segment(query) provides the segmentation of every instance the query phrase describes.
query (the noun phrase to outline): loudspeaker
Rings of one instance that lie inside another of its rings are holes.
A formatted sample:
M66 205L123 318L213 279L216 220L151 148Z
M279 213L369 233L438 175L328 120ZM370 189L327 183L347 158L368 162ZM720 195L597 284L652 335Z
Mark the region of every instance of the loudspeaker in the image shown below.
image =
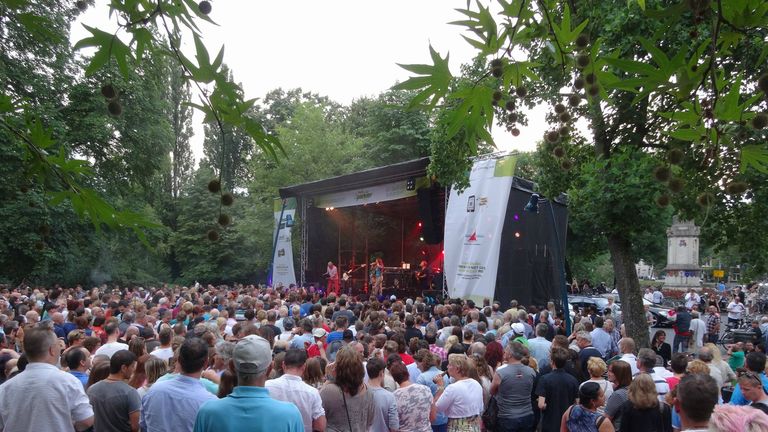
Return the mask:
M443 240L444 229L443 227L444 219L443 214L444 206L441 200L440 191L442 190L437 186L433 186L429 188L422 188L417 190L417 198L418 202L419 216L422 222L422 233L425 243L430 244L440 244Z

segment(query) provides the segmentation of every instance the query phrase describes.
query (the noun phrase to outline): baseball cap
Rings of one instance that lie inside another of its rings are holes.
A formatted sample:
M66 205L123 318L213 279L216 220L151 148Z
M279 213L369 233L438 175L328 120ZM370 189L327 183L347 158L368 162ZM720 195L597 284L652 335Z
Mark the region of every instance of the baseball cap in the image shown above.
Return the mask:
M511 330L516 334L517 334L521 335L525 333L525 328L523 324L524 323L517 322L519 323L513 323L511 326Z
M320 338L324 337L327 333L323 328L315 328L312 333L315 338Z
M249 335L239 341L236 345L233 352L233 360L236 372L259 375L267 370L272 361L271 349L269 343L262 337L255 335Z

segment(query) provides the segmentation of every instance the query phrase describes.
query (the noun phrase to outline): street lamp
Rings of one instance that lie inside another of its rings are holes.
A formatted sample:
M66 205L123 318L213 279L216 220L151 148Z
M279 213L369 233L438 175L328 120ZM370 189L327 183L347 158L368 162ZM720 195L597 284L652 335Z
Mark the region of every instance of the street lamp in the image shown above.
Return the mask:
M562 258L563 262L560 274L561 280L560 280L562 303L566 325L566 334L570 336L571 330L570 310L568 302L568 292L566 288L566 280L564 263L565 259L560 240L559 233L554 213L552 200L547 199L536 193L533 193L523 210L526 212L537 214L539 213L539 203L544 202L549 203L551 222L555 235L556 249L559 258Z

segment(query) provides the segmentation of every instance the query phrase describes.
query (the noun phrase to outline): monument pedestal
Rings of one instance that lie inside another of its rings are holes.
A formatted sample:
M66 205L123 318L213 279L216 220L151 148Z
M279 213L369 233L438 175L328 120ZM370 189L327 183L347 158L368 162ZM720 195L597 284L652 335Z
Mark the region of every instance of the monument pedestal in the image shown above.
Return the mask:
M680 221L677 217L673 217L673 225L667 230L668 244L667 265L664 270L664 289L679 290L687 290L691 288L699 289L701 280L701 268L699 264L699 241L700 229L691 221Z

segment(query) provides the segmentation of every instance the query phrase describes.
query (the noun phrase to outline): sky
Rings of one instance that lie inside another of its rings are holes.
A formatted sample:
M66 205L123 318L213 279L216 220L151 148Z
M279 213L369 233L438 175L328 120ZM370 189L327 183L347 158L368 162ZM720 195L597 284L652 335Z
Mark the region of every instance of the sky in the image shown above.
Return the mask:
M430 44L443 56L450 54L450 67L453 74L458 76L460 64L469 62L476 51L461 38L461 28L447 23L464 17L453 9L466 7L466 0L392 0L382 1L360 0L213 0L210 16L219 26L202 23L203 40L214 57L221 45L225 46L224 62L233 70L235 80L242 84L247 98L260 98L274 88L292 89L297 87L326 96L345 105L361 97L378 95L396 83L407 79L410 74L396 64L431 63L428 48ZM545 107L536 107L529 115L529 126L520 127L521 133L517 138L501 129L494 130L493 135L499 150L532 151L546 126L544 119ZM109 21L105 0L96 0L100 4L83 13L71 32L73 42L89 35L80 24L86 24L104 29L115 28ZM197 114L194 122L195 136L191 142L197 159L202 155L202 116ZM191 39L187 38L183 51L193 53Z

